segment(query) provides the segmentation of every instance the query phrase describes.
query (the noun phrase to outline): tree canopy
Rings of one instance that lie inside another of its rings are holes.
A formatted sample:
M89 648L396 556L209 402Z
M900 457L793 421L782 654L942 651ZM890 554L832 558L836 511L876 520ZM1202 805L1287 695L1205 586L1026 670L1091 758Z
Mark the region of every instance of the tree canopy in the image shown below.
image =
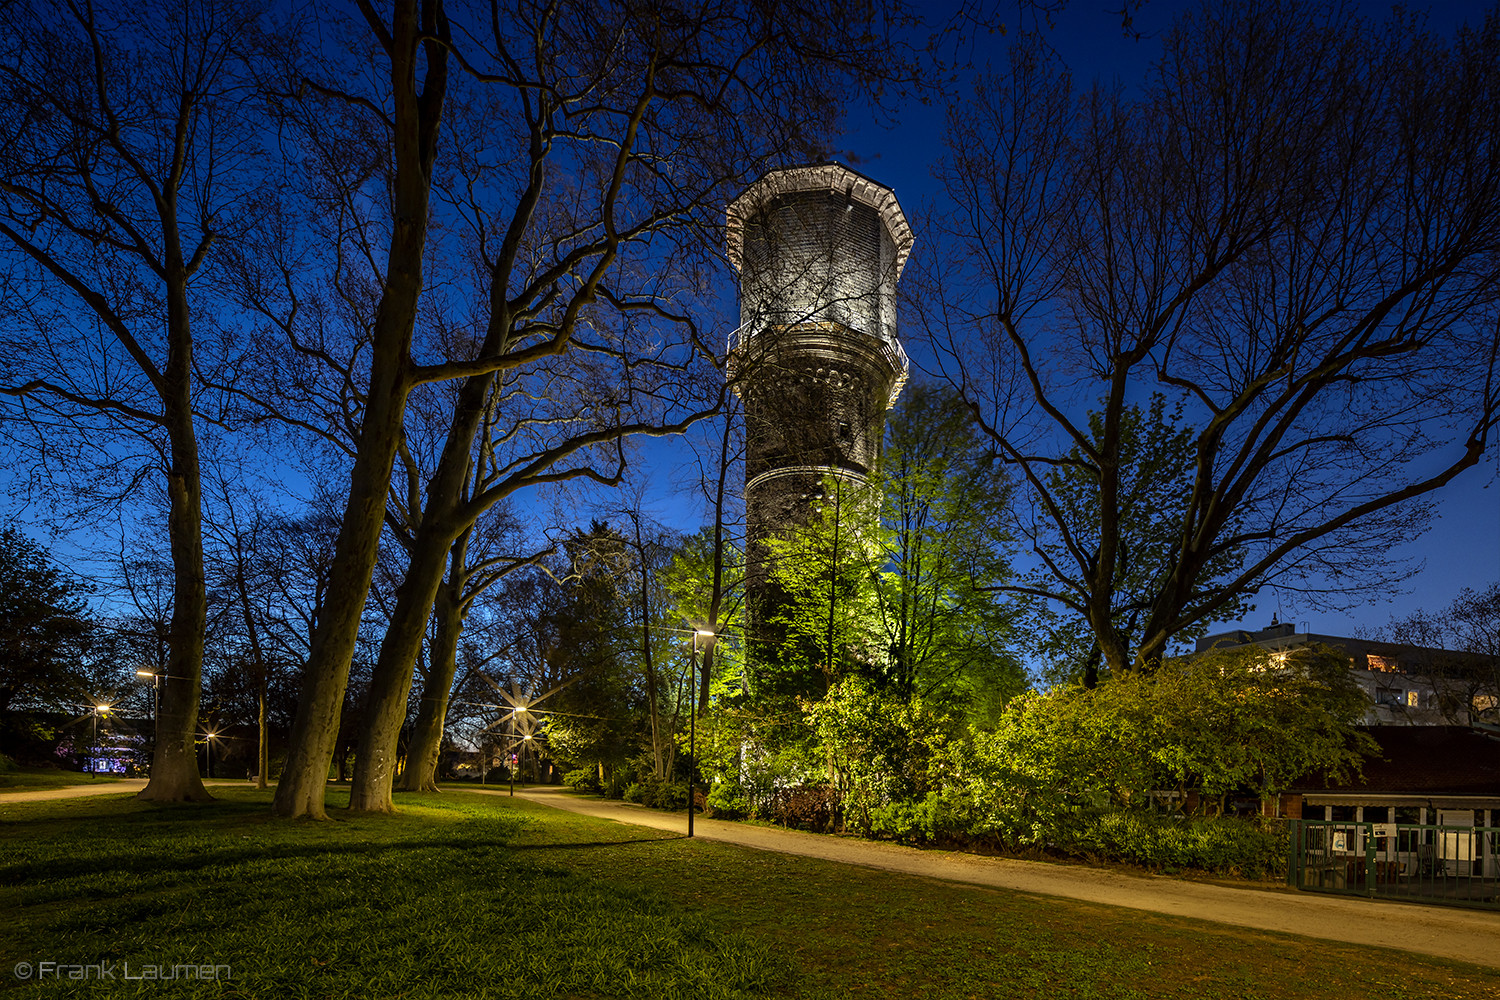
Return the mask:
M0 717L18 708L72 707L90 695L83 665L95 626L86 599L92 588L75 579L55 563L46 550L11 527L0 531Z
M1022 37L950 115L948 153L940 170L954 207L931 222L940 252L922 278L920 319L943 374L968 400L999 459L1015 472L1033 515L1051 540L1048 595L1086 622L1110 670L1152 666L1174 638L1228 615L1263 586L1310 598L1363 584L1362 564L1422 530L1426 498L1480 462L1500 422L1500 343L1493 248L1500 237L1500 149L1492 140L1500 108L1500 18L1440 40L1400 10L1374 24L1339 3L1200 3L1175 21L1139 93L1098 83L1081 88L1043 43ZM1169 470L1179 496L1149 520L1135 515L1139 468L1125 460L1138 408L1152 391L1165 395L1181 467Z

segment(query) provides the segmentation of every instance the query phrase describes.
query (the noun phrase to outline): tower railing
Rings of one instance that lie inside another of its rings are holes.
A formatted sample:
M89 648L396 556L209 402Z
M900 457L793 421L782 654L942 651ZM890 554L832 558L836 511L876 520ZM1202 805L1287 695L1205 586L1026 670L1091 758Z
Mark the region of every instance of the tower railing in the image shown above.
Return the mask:
M903 389L908 377L910 361L899 340L890 340L858 331L851 331L879 344L878 349L892 369L895 375L888 403L893 405ZM743 324L729 332L726 338L726 358L730 358L753 339L757 330L749 324ZM797 327L849 330L841 325L822 321L793 324Z
M906 370L909 366L909 358L898 340L890 340L859 331L852 331L881 343L893 364L898 370ZM743 324L729 332L726 338L726 354L733 354L753 339L756 331L751 324ZM841 325L822 321L793 324L797 327L831 329L837 326L845 330Z

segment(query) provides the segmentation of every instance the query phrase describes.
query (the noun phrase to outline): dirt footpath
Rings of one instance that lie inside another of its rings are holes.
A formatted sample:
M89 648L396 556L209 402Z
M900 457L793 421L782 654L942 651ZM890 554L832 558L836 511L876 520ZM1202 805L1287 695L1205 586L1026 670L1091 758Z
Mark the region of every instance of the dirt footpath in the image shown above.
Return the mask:
M125 793L136 794L146 786L147 778L128 778L96 784L72 785L15 792L0 791L0 804L32 802ZM207 787L235 786L246 787L248 782L229 779L205 779L203 783Z
M1236 888L1076 866L976 856L696 818L694 835L703 839L956 882L1142 910L1256 929L1415 952L1500 968L1500 913L1294 892ZM685 833L686 816L668 814L638 806L580 797L563 788L536 787L516 793L530 800L572 812L651 828Z
M0 804L65 799L128 792L134 795L146 786L146 779L124 779L103 783L38 789L16 792L0 792Z

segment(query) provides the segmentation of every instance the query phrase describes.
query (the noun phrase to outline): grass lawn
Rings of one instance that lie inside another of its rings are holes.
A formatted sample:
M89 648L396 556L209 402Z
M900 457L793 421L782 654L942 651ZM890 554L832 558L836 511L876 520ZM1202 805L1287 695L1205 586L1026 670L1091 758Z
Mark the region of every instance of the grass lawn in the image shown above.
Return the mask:
M0 792L14 792L47 789L76 785L107 784L123 780L118 775L92 775L87 773L46 768L22 768L14 771L0 771Z
M115 796L0 807L0 994L7 996L426 998L640 997L653 999L758 997L1023 998L1490 997L1500 995L1500 974L1410 955L1222 927L1062 900L973 888L704 842L555 811L523 800L463 793L398 797L401 815L314 823L270 820L267 791L216 787L220 802L208 807L156 807ZM127 965L132 977L183 964L229 966L224 982L123 982ZM115 981L35 979L42 962L105 964ZM31 962L32 980L15 978L16 963Z

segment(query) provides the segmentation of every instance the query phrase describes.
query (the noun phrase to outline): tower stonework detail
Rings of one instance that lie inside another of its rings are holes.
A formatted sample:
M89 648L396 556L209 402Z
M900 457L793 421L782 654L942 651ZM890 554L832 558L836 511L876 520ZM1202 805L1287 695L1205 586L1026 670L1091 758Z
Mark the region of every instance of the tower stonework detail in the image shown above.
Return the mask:
M778 641L769 623L782 596L772 580L767 537L806 521L830 476L862 484L878 462L887 412L906 380L907 362L896 333L896 286L914 238L893 191L837 163L775 171L758 180L727 208L729 252L741 280L741 324L729 344L728 375L744 403L746 427L747 601L754 650Z

